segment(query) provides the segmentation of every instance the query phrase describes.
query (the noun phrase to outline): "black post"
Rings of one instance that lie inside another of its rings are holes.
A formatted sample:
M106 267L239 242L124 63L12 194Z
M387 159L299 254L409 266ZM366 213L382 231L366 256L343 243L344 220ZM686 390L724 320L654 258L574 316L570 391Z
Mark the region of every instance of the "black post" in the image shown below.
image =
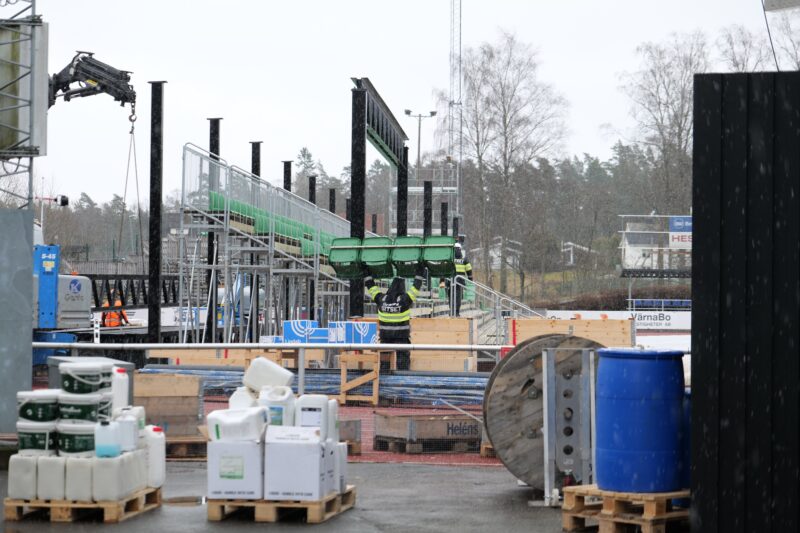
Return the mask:
M346 220L351 221L352 219L351 204L351 200L350 198L346 198Z
M404 146L401 165L398 168L397 212L397 236L407 236L408 206L408 147Z
M312 175L308 177L309 190L308 193L308 200L312 203L316 205L316 181L317 175Z
M161 291L161 245L162 241L161 232L162 186L163 178L163 91L164 81L153 81L151 85L151 113L150 172L150 205L149 220L148 303L148 341L152 343L160 343Z
M336 189L334 188L330 188L329 191L329 210L330 212L335 214L336 212Z
M423 207L424 211L423 216L423 233L424 237L428 237L432 235L432 182L428 180L429 181L424 181L424 203Z
M367 94L366 89L352 89L351 173L351 205L350 210L351 236L363 239L365 224L365 191L366 169L366 116ZM363 280L350 280L350 316L363 316L364 310L364 285Z
M291 170L292 160L283 161L283 177L284 183L283 188L288 191L291 191L292 185L291 187L292 181L292 168Z
M454 216L452 221L453 235L455 238L458 243L459 241L459 218L458 216Z
M216 342L217 322L216 318L218 275L213 273L211 267L217 265L216 234L212 231L208 231L207 264L209 268L207 275L207 285L209 289L209 306L207 310L206 331L206 337L203 341ZM209 118L209 146L210 158L215 161L219 161L220 149L220 124L221 118ZM209 191L220 191L219 176L219 168L213 164L209 167Z
M374 214L371 214L371 232L377 234L377 222L378 216L376 213L372 213Z
M253 343L258 342L258 329L259 309L260 305L259 298L259 280L258 271L254 269L252 273L251 293L253 300L253 305L250 315L250 338ZM261 149L261 145L262 141L251 141L251 173L256 176L260 177ZM257 256L251 253L250 258L251 265L257 265Z
M440 223L441 227L440 234L444 236L448 235L448 202L442 202L441 204L440 219Z

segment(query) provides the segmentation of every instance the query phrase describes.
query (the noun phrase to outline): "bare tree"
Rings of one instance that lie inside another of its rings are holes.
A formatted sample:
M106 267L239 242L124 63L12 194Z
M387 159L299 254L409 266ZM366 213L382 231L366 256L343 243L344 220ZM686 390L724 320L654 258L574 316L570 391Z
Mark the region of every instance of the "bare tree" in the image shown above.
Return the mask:
M786 59L790 63L790 67L795 70L800 70L800 22L795 11L785 11L780 14L777 25L776 38L781 55L781 57Z
M642 61L640 70L626 76L624 90L633 102L632 114L637 123L641 143L651 146L657 153L660 162L653 172L654 185L659 203L656 207L659 212L685 212L691 204L691 155L693 103L693 75L707 71L709 62L706 41L702 33L697 32L690 34L673 34L665 43L644 43L636 49Z
M722 64L728 69L734 72L752 72L769 68L770 54L767 41L763 36L751 32L742 25L732 25L722 29L720 34L716 41L716 45Z

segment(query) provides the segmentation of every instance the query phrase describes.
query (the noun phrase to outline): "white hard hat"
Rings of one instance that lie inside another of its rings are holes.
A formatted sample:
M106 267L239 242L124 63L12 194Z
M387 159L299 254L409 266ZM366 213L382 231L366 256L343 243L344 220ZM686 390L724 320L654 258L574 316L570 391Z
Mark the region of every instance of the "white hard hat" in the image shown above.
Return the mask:
M456 247L454 248L461 249L461 247L462 247L460 243L456 242L454 246Z

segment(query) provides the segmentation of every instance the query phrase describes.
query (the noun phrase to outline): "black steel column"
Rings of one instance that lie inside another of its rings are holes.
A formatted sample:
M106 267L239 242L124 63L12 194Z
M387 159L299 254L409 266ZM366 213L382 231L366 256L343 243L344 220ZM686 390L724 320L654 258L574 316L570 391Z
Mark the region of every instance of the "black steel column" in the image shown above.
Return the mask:
M397 210L397 236L407 236L408 206L408 147L404 146L403 151L402 163L398 168Z
M316 205L316 181L317 175L312 175L308 177L309 192L308 190L308 200L312 203Z
M424 237L428 237L432 235L432 181L424 181L424 185L423 224L423 233Z
M365 89L352 89L351 173L351 236L363 239L365 224L365 191L366 169L366 115L367 93ZM363 316L364 308L364 285L363 280L350 280L350 316Z
M252 274L251 293L253 301L253 307L250 314L250 340L254 343L258 341L259 323L259 309L260 305L259 298L259 278L257 270L253 270ZM251 173L256 176L260 177L261 149L262 141L251 141ZM257 256L251 253L250 260L251 265L257 265Z
M291 170L292 160L283 161L283 182L284 180L283 188L288 191L291 191L292 187L292 168Z
M150 167L150 199L149 220L148 303L148 342L155 343L160 343L161 291L161 245L162 241L161 230L162 189L163 177L163 91L164 81L153 81L151 85L151 118Z
M216 342L217 322L216 318L217 302L218 273L214 274L210 267L217 265L216 233L209 230L208 237L207 262L209 269L207 276L207 285L209 289L209 306L207 310L206 331L206 337L203 341ZM220 124L221 118L209 118L209 146L210 158L215 161L219 161L220 145ZM209 191L220 191L219 176L219 168L213 164L209 167Z
M439 233L444 236L448 235L448 202L442 202L441 205L440 220L440 224L441 228Z
M371 232L377 234L377 220L378 216L376 213L372 213L374 214L371 214Z
M459 218L458 216L454 216L452 221L453 235L456 239L457 242L461 242L459 240Z
M350 221L352 220L351 203L352 203L350 198L346 198L346 220Z
M330 188L329 191L329 210L330 212L335 214L336 212L336 189L334 188Z

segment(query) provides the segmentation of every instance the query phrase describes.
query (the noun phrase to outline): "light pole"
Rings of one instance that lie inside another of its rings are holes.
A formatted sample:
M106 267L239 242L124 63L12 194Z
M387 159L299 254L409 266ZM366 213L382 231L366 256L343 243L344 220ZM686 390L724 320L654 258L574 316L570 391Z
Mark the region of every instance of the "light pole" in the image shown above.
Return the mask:
M435 111L429 111L428 114L412 114L412 111L409 109L405 109L404 111L406 115L418 119L418 139L417 162L417 179L419 180L420 177L419 174L421 166L421 120L424 118L428 118L436 116L437 112Z

